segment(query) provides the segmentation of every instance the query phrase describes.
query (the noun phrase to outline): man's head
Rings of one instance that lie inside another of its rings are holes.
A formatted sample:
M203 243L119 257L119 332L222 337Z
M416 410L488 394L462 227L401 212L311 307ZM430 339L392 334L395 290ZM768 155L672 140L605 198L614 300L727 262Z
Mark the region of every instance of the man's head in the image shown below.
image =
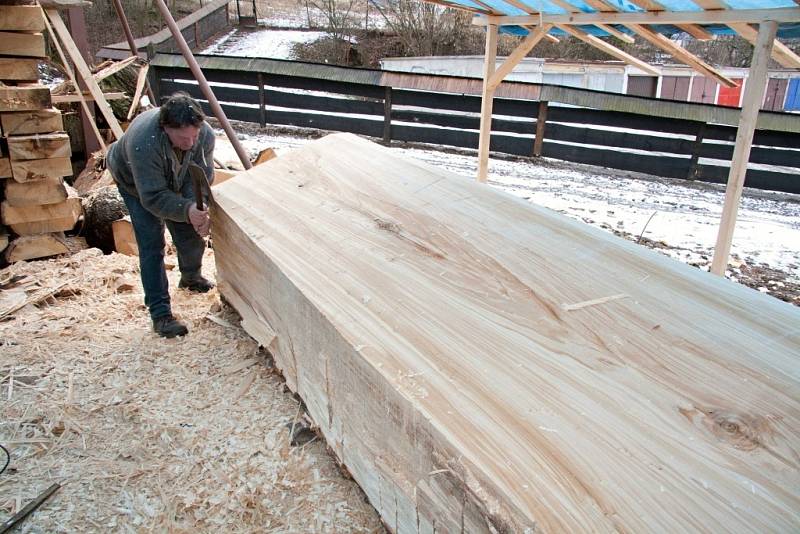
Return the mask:
M169 138L172 145L182 150L189 150L197 141L205 116L199 104L185 92L177 92L168 98L160 108L159 123Z

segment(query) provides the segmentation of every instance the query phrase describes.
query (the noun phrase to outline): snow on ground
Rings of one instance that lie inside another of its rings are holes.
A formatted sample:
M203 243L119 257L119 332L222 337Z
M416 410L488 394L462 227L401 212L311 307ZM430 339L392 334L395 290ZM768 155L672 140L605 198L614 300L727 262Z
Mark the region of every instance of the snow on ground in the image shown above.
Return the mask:
M510 193L588 224L635 239L639 237L664 245L654 247L671 257L707 270L712 257L724 199L724 188L716 185L667 179L551 160L494 159L490 160L489 183ZM733 257L748 266L768 266L783 272L792 283L800 282L800 196L746 190L741 203L732 249ZM454 153L431 149L392 147L405 155L453 172L467 179L474 179L478 162L474 153ZM266 147L274 148L278 156L311 140L300 136L303 129L297 129L298 135L239 135L245 147L253 156ZM217 157L229 163L238 162L236 155L225 139L218 142ZM729 276L735 280L741 273L735 268Z
M206 48L200 53L246 57L260 57L278 59L292 59L292 52L294 44L311 42L327 34L323 32L312 31L278 30L265 29L251 30L243 28L235 28Z

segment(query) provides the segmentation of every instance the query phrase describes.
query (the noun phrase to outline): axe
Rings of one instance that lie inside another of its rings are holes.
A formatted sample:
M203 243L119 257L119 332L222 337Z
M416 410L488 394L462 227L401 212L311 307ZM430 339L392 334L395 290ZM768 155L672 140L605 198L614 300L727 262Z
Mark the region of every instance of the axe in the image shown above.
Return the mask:
M203 194L208 184L204 170L199 166L191 162L188 169L192 180L193 189L196 205L199 210L205 210L204 198Z

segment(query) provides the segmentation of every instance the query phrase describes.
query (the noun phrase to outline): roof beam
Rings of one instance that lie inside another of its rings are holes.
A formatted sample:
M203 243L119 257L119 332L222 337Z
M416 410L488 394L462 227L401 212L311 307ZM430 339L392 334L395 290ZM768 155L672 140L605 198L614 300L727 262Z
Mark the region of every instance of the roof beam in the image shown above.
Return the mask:
M784 67L791 68L800 68L800 57L789 49L787 46L779 41L775 40L771 53L772 58ZM745 39L754 45L757 43L758 31L746 22L734 22L727 25ZM726 10L728 6L723 1L717 0L692 0L695 4L704 9L711 10ZM800 4L797 0L796 3Z
M701 40L711 40L715 37L709 32L697 24L677 24L676 26L689 34L696 39ZM666 11L666 8L658 2L654 0L627 0L631 3L643 9L655 12Z
M735 87L736 83L732 80L726 77L696 56L692 54L670 39L647 26L634 24L626 24L625 26L655 46L669 53L676 59L691 67L697 71L717 81L727 87ZM601 0L583 0L591 7L601 12L606 12L616 10Z
M601 24L596 24L595 26L616 37L626 43L632 44L636 41L631 36L624 33L609 25ZM581 11L571 4L564 0L551 0L552 3L570 13L578 13Z
M498 25L526 25L547 23L575 25L614 24L702 24L759 23L765 21L786 22L800 22L800 8L778 8L771 9L691 11L627 12L603 12L529 15L525 16L492 16L476 19L473 23L479 25L493 24Z
M545 36L552 27L552 25L546 25L532 30L526 37L506 59L502 65L493 72L487 82L489 90L492 93L503 80L513 69Z
M555 25L560 29L573 36L601 50L606 53L623 61L651 75L657 76L661 73L645 61L640 60L603 40L576 27L565 25Z

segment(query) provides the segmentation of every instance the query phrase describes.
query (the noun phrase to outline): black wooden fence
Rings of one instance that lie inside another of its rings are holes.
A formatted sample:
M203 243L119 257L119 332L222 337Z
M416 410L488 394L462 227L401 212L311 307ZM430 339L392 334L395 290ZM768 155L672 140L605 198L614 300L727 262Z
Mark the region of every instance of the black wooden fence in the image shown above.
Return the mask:
M355 133L384 139L474 148L478 145L480 96L431 92L321 78L313 65L304 74L304 63L292 64L292 74L221 69L203 68L228 118L262 124L289 125ZM495 98L492 126L491 151L524 156L533 156L538 121L543 132L540 155L563 160L670 177L725 183L737 128L694 121L621 112L561 106L532 100ZM757 130L750 158L751 168L747 171L746 185L756 188L800 194L800 133ZM182 89L202 101L202 96L187 67L159 66L155 60L152 67L155 90L162 96ZM723 160L717 165L703 162L701 158ZM229 58L234 65L238 58Z

